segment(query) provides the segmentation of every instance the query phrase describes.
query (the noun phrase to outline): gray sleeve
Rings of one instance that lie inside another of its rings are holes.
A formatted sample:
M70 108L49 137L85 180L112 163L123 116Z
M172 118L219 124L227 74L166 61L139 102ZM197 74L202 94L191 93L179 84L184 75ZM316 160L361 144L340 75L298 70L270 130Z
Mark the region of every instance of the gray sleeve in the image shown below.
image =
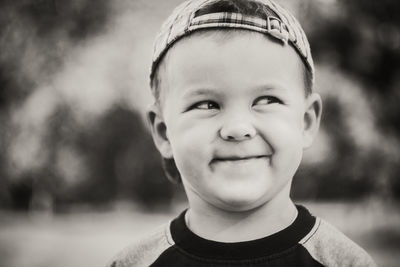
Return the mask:
M322 265L331 267L336 266L374 267L378 265L373 260L368 254L368 253L330 224L321 219L317 218L315 226L311 232L304 238L300 242L315 260L321 263Z
M163 226L158 229L152 234L129 246L124 249L113 258L106 266L109 267L146 267L152 264L163 252L174 244L169 229L169 224Z

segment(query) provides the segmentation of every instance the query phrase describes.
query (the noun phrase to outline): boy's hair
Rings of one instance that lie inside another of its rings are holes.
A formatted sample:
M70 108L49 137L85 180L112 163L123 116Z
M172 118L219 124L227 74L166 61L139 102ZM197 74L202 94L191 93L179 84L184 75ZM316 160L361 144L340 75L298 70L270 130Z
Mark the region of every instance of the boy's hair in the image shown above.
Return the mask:
M184 37L196 32L211 31L217 33L245 30L266 34L280 41L285 45L289 43L295 50L302 60L302 68L304 80L305 94L309 95L312 91L314 76L314 66L308 41L306 36L302 28L296 19L285 9L270 0L190 0L183 3L177 7L163 25L155 41L154 48L153 60L150 73L150 84L156 103L159 104L162 84L160 67L164 64L163 59L171 46ZM163 158L163 166L168 178L174 182L181 182L181 177L173 159L167 159Z

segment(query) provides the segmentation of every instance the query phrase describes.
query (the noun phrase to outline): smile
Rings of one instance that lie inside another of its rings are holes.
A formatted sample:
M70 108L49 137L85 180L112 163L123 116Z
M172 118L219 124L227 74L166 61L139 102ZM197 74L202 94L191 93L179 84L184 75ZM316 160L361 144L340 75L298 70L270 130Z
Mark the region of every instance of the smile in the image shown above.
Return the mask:
M253 160L262 159L266 159L270 157L271 156L264 155L260 155L262 156L252 156L240 157L234 156L230 157L216 158L211 161L211 163L226 162L238 162L236 163L244 162L242 163L247 162Z

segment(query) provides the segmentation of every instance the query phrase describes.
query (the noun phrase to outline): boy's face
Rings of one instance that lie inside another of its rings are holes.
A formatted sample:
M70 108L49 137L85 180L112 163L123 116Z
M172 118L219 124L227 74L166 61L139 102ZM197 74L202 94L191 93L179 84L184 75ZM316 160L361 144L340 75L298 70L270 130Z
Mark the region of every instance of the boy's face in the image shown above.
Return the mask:
M321 105L319 97L315 94L305 97L301 60L292 47L273 41L261 34L239 31L226 38L214 34L202 35L195 34L176 43L167 54L165 68L162 74L162 111L153 110L153 135L156 144L163 156L167 158L174 158L191 205L211 205L227 211L243 211L252 209L271 201L289 200L290 185L292 178L300 163L304 147L309 147L318 128Z

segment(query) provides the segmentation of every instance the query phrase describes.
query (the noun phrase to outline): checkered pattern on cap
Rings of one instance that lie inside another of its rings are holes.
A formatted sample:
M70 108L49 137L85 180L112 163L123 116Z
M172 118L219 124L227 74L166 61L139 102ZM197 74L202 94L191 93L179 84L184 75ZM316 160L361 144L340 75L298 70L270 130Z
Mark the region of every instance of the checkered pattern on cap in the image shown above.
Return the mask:
M264 18L256 16L250 16L238 13L226 12L218 12L195 16L197 11L206 6L221 1L219 0L189 0L178 6L163 24L155 40L150 77L152 80L156 68L161 58L166 52L176 41L185 36L198 29L217 28L232 28L245 29L268 34L280 40L285 44L290 43L302 58L314 78L314 66L309 43L305 34L301 26L294 16L282 7L270 0L251 0L257 2L266 6L267 11Z

